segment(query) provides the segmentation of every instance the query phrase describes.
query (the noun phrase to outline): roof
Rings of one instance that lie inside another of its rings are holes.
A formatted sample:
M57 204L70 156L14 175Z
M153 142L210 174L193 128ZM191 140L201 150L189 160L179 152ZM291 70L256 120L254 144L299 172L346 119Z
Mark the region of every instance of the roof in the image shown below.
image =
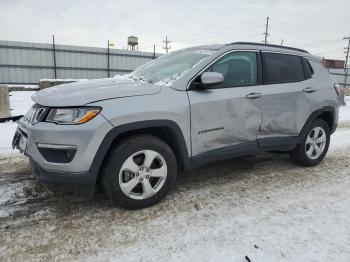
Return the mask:
M241 50L258 50L274 52L288 53L301 56L307 57L316 60L320 60L319 58L313 55L307 51L302 49L286 46L282 46L278 45L268 44L249 42L232 42L234 43L224 44L217 44L209 45L195 46L187 48L185 49L201 49L214 50L214 51L223 49L224 50L234 49Z
M220 44L213 44L209 45L204 45L189 47L185 49L199 49L214 50L218 50L225 46L226 45Z
M259 46L262 50L262 47L270 47L279 49L284 50L288 50L300 52L305 53L310 53L307 51L302 49L285 46L276 45L270 44L257 43L251 42L234 42L226 45L242 45Z

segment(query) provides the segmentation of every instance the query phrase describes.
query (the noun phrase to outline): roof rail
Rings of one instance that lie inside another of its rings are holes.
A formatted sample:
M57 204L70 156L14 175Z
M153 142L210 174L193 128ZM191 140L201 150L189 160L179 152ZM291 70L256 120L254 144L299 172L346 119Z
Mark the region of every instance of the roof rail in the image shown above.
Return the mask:
M302 49L296 48L285 46L276 45L272 44L257 43L251 42L233 42L226 45L253 45L262 46L278 48L286 49L300 52L309 53L308 51Z

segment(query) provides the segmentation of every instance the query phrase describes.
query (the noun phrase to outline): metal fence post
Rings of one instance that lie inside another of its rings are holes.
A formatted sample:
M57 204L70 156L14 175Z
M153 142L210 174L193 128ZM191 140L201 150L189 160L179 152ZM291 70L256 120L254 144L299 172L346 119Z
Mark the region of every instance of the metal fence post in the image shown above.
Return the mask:
M53 52L53 58L54 74L54 78L57 79L57 71L56 58L56 54L55 41L55 37L53 34L53 50L52 48Z
M108 39L107 48L107 76L110 77L110 43Z

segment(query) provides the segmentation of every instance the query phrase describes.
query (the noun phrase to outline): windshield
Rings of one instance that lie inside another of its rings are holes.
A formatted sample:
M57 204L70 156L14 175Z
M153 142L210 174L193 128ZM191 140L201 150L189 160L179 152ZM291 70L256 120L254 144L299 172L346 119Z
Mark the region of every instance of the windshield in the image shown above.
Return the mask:
M131 73L129 76L135 80L141 80L146 81L150 83L162 85L170 85L182 76L189 70L205 58L215 52L214 50L192 49L187 49L173 52L167 55L162 56L140 67Z

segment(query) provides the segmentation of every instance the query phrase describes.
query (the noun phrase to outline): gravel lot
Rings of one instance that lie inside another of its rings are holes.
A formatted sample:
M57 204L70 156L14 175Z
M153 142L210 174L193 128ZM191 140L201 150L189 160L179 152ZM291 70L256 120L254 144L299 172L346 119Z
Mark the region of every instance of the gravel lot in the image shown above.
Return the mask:
M43 186L34 180L27 168L27 162L25 158L16 154L11 157L2 157L0 181L0 259L13 261L34 260L135 261L248 261L246 256L252 261L350 261L350 157L350 127L341 127L332 137L332 143L328 156L319 166L311 168L301 168L292 163L286 155L267 154L216 163L194 171L180 174L175 189L164 201L154 207L137 211L129 211L113 207L104 194L99 194L92 198L79 198L65 193L59 189Z

